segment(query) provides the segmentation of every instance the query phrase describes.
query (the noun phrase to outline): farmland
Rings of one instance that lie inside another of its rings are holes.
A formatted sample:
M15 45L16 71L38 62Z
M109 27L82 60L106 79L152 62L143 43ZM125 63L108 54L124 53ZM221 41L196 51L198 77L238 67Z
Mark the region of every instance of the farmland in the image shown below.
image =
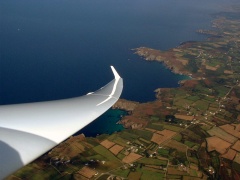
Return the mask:
M209 37L208 41L198 42L186 42L175 48L164 51L143 47L134 50L136 54L149 61L159 61L174 72L189 75L192 79L181 81L179 88L160 88L156 90L156 101L144 103L134 103L129 114L121 119L121 122L126 129L109 135L100 135L94 138L90 138L80 135L68 139L32 163L21 169L7 179L37 179L41 177L48 179L54 178L59 179L122 179L204 179L218 179L222 177L233 179L240 176L240 114L240 77L239 73L240 67L240 56L239 51L240 43L240 25L239 8L229 14L235 14L237 18L222 17L221 15L213 21L213 26L217 28L218 37ZM120 100L121 107L130 104L127 100ZM204 30L200 32L210 32Z

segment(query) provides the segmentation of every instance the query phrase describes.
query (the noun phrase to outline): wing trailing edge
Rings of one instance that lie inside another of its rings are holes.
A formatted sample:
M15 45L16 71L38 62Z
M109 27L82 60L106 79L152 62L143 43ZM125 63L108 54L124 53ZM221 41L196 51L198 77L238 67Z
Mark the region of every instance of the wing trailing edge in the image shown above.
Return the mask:
M114 79L102 88L96 91L83 96L74 98L52 101L43 102L8 105L4 105L0 106L0 180L14 172L18 169L32 161L58 144L90 123L110 108L120 97L123 87L123 81L113 66L110 66L114 75Z

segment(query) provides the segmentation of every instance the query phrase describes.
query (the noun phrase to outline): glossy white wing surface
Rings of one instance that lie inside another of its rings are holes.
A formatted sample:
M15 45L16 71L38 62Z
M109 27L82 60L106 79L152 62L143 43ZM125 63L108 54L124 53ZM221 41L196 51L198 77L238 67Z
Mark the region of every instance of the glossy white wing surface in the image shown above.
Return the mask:
M23 166L29 163L64 140L90 123L106 111L117 101L121 94L123 86L123 81L114 68L111 66L115 79L100 89L84 96L68 99L44 102L9 105L0 106L0 179L2 179Z

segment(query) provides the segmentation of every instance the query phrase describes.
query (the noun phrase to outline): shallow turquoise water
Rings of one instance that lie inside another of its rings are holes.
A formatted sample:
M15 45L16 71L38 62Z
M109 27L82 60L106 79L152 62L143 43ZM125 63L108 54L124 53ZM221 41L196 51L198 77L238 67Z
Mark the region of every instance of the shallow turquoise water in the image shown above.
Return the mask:
M121 118L127 114L127 112L122 110L116 110L110 109L104 114L100 117L84 128L77 133L78 134L84 133L85 135L89 137L89 136L93 137L100 134L110 134L123 130L124 128L121 124L117 124L117 123Z

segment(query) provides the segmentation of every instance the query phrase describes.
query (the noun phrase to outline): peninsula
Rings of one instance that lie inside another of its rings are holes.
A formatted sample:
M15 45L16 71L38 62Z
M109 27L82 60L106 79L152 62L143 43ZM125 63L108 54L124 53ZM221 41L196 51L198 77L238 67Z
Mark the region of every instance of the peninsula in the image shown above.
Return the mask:
M73 136L37 160L12 175L7 179L36 179L40 177L44 179L96 179L100 180L111 179L128 179L133 180L144 179L182 179L186 180L215 179L240 179L240 58L240 8L236 7L231 12L218 14L213 22L216 31L198 30L198 33L209 34L209 38L202 42L185 42L175 48L163 51L146 47L136 48L132 51L147 61L159 61L175 73L189 75L193 79L182 81L180 88L160 88L155 90L156 100L152 102L140 103L121 100L115 104L113 108L120 108L130 111L129 115L122 118L121 123L128 129L108 135L103 134L93 138L88 138L83 135Z

